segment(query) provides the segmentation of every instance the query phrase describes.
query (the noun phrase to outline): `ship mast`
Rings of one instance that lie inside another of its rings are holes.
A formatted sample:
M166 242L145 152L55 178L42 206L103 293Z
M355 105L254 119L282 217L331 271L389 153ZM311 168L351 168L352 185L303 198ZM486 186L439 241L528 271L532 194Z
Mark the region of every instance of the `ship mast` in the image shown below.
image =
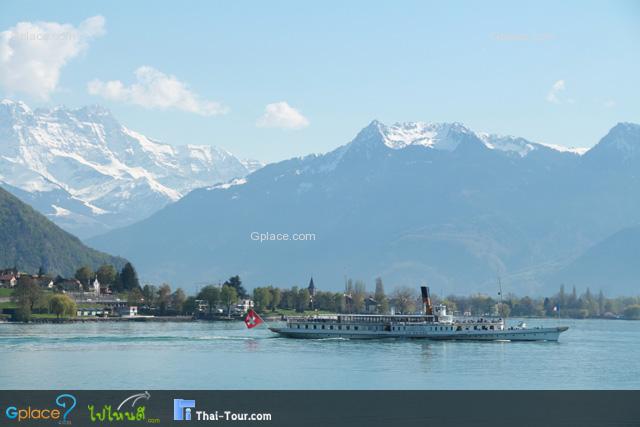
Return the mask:
M499 293L500 299L500 316L504 321L504 312L503 307L504 309L503 300L502 289L501 280L500 276L498 276Z

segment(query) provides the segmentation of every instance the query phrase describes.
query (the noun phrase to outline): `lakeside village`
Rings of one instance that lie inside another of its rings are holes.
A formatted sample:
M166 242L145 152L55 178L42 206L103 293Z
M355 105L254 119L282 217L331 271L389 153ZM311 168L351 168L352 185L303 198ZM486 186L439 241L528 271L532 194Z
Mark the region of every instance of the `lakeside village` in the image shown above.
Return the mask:
M0 321L29 322L47 322L121 320L149 321L240 320L251 307L267 319L278 320L290 315L307 315L337 313L378 314L418 314L422 302L416 288L398 287L387 295L381 278L375 280L375 290L370 292L363 281L346 280L343 292L322 291L317 288L312 278L307 286L284 289L272 286L255 288L251 295L246 291L239 276L234 276L222 283L203 286L195 295L189 296L180 288L172 290L169 284L141 286L133 266L128 262L119 272L113 265L103 265L95 271L86 266L79 268L72 278L48 275L42 268L36 273L25 272L15 268L0 269ZM640 297L626 297L608 298L600 291L596 296L588 289L579 296L574 285L569 293L562 284L558 293L550 297L518 297L510 293L502 298L479 294L467 296L432 297L435 304L444 303L455 316L538 317L640 319Z

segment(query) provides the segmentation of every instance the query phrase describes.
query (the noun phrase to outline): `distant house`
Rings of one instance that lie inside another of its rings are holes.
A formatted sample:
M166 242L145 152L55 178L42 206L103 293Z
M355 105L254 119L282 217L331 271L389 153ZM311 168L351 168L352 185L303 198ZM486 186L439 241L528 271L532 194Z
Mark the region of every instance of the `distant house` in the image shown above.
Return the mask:
M117 314L122 317L133 317L138 315L138 307L136 306L127 306L125 307L121 307L117 308Z
M249 299L242 299L236 305L232 311L236 314L241 314L246 313L246 312L254 307L254 303L253 300Z
M209 305L208 301L199 299L197 299L196 301L195 299L196 307L196 311L198 312L205 313L209 311Z
M67 279L61 278L56 280L54 284L56 287L65 292L79 292L83 290L81 282L76 279Z
M111 295L112 293L112 291L110 285L106 284L100 284L100 294L105 295Z
M51 277L43 276L34 276L33 279L40 288L47 289L53 289L54 285L54 281Z
M365 306L365 310L367 314L368 313L372 314L377 312L378 310L379 303L373 298L371 297L367 297L364 302Z
M109 310L104 308L92 307L90 308L82 308L78 309L76 313L78 317L96 317L106 316L109 314Z
M12 273L7 273L9 274L4 274L0 275L0 287L11 288L15 287L17 283L17 276Z

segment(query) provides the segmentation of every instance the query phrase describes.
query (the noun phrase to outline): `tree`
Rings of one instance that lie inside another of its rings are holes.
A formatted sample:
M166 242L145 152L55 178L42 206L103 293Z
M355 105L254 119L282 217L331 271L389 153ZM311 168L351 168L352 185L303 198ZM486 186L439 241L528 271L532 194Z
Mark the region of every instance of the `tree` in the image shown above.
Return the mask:
M42 291L35 281L30 277L26 275L23 275L19 278L12 297L17 306L17 314L18 320L27 321L31 318L31 315L36 304L40 302L42 297Z
M124 291L124 287L122 281L121 273L118 271L116 271L116 275L114 281L112 285L112 290L115 292L122 292Z
M197 309L198 305L196 301L196 297L192 296L191 296L187 298L186 299L182 307L182 313L191 315L195 314Z
M352 279L348 279L345 284L345 294L348 295L352 295L353 291L354 293L353 281Z
M360 281L356 281L355 284L353 294L352 293L353 306L355 313L362 313L364 310L364 302L366 295L366 287L364 282Z
M301 313L308 309L310 302L310 294L307 288L303 288L298 291L298 295L297 295L295 307L296 311Z
M267 310L271 303L272 294L269 288L259 287L254 289L253 294L253 298L255 306L256 311L263 312Z
M171 305L172 309L177 311L178 312L182 312L184 304L185 304L186 298L185 292L180 288L177 288L171 296Z
M39 268L38 272L38 276L41 277L47 275L45 267L42 264Z
M94 272L92 270L89 266L83 266L76 271L74 276L82 285L85 290L88 290L90 285L91 280L94 276Z
M384 314L388 313L389 309L389 305L388 300L385 294L384 287L382 280L379 276L376 281L374 298L378 304L377 308L379 313Z
M135 269L131 263L127 262L123 268L121 272L120 277L122 284L123 290L131 290L140 286L137 274Z
M401 287L395 289L392 295L393 302L395 306L400 313L405 314L415 311L416 294L414 289L406 287Z
M234 287L228 285L224 285L220 292L220 298L222 302L227 308L227 316L230 316L231 312L231 307L237 303L238 299L238 293Z
M598 316L603 316L605 312L605 303L606 303L604 295L602 290L600 290L598 296L597 300L598 310Z
M135 288L128 293L127 300L128 304L131 305L136 306L141 304L145 299L143 293L140 289L141 288Z
M170 303L171 299L171 289L169 284L163 283L158 290L158 297L157 299L160 311L161 314L165 314Z
M531 297L525 296L518 301L515 305L512 310L513 315L520 316L537 316L541 315L542 310L540 306L539 308L536 303Z
M157 291L157 290L156 286L147 284L143 287L142 292L142 294L144 299L145 305L151 307L155 306Z
M100 283L105 285L109 285L113 286L116 280L117 275L117 271L113 265L104 264L96 271L97 278Z
M235 289L238 297L242 299L244 299L248 298L248 294L242 285L242 283L239 276L238 275L230 277L227 281L225 281L223 285L229 286Z
M293 286L292 288L284 293L283 296L284 302L285 300L284 308L295 309L296 307L298 296L298 292L299 288L297 286Z
M218 304L220 302L221 292L219 287L214 285L207 285L198 293L197 298L198 299L206 301L208 303L209 311L210 316L213 310Z
M470 297L471 312L481 316L486 314L491 313L495 305L495 301L490 297L486 295L481 294L477 294Z
M281 291L279 288L274 288L270 287L271 293L271 311L275 311L279 305L280 305L282 296Z
M502 303L498 303L495 307L495 311L501 318L505 318L509 317L511 312L511 308L507 303L503 302Z
M59 318L63 316L71 317L75 315L77 310L75 301L66 295L62 294L56 294L50 298L49 302L49 306L50 312L56 314L56 317Z

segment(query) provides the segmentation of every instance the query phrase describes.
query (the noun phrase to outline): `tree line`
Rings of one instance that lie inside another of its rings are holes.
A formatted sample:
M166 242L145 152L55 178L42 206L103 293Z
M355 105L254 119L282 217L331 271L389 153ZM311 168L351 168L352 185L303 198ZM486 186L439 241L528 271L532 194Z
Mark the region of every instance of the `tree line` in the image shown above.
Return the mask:
M578 294L575 285L569 293L563 284L555 295L544 297L519 297L511 293L502 298L481 294L466 296L451 295L444 297L432 294L432 304L445 303L449 312L459 315L486 316L599 318L597 317L616 317L630 319L640 319L640 297L626 297L608 298L601 291L594 295L588 287L584 293ZM273 285L253 288L252 297L256 311L263 313L291 310L301 313L307 311L318 311L340 313L412 314L422 311L422 302L417 288L397 287L387 296L382 278L376 278L374 291L369 291L363 281L350 279L346 280L344 290L340 292L315 290L312 294L307 287L278 288ZM232 276L224 282L205 286L192 296L187 296L182 288L172 290L169 284L140 286L135 268L129 262L119 272L112 265L103 265L95 273L88 267L79 268L74 277L82 283L89 283L92 277L97 277L101 283L111 284L114 290L124 292L129 304L139 306L142 313L165 315L194 315L199 313L203 302L208 316L219 314L218 310L223 310L222 314L231 315L233 307L242 299L249 298L249 294L244 287L239 276ZM75 315L76 309L75 301L63 294L46 295L30 275L21 275L12 297L16 305L16 319L28 320L33 312L55 314L59 317Z
M640 297L623 297L609 298L601 291L594 295L588 287L583 294L578 294L574 285L571 292L566 292L563 284L555 295L544 297L519 297L513 294L508 294L503 298L481 294L466 296L451 295L444 297L432 293L431 298L433 304L445 303L449 313L454 313L458 315L489 316L595 318L613 318L640 319ZM295 286L288 289L283 289L272 286L254 288L253 297L256 311L263 313L272 312L280 309L300 312L315 310L337 313L367 313L388 314L393 310L397 314L412 314L422 310L422 300L416 288L402 287L395 288L391 295L386 295L382 280L377 278L374 292L368 291L364 282L360 281L346 280L344 292L318 291L312 297L308 289ZM375 301L374 309L367 310L366 299Z
M88 266L81 266L75 273L74 278L80 282L85 290L89 290L92 282L96 277L101 284L110 286L112 292L119 292L130 291L141 287L140 285L136 270L131 263L127 262L119 272L112 264L104 264L98 268L95 272Z

